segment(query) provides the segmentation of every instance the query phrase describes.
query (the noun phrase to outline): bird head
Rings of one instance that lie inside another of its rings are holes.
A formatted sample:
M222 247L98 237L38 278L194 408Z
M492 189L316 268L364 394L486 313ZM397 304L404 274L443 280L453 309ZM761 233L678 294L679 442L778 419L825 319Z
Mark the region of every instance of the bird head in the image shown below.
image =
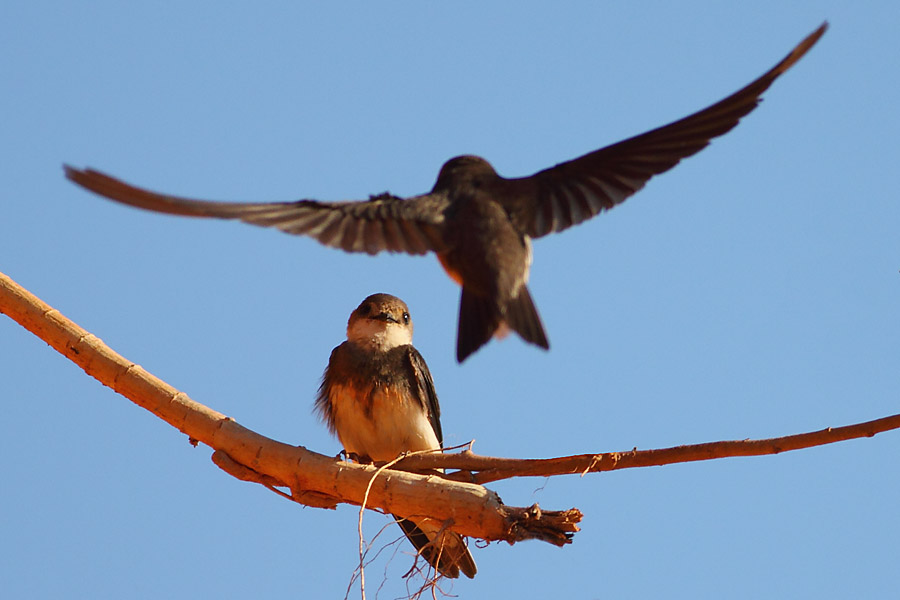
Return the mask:
M456 156L449 160L442 166L433 190L435 192L445 191L455 195L467 191L474 191L495 180L499 177L493 167L483 158L471 155Z
M400 299L389 294L379 293L367 297L352 313L349 319L347 329L347 338L350 342L382 351L386 351L399 346L412 344L413 326L407 305Z

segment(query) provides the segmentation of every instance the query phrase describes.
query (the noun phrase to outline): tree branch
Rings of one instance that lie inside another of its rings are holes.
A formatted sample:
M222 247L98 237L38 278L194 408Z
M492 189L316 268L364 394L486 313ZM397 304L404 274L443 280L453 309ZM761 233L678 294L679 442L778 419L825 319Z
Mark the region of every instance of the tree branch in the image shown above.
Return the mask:
M456 454L439 454L406 457L395 466L399 469L418 470L445 468L460 470L445 476L451 479L481 484L514 477L547 476L588 473L744 456L768 455L865 437L870 437L882 432L900 428L900 414L861 423L775 438L754 440L721 441L650 450L577 455L546 459L515 459L481 456L468 451Z
M227 472L241 479L256 481L270 487L281 486L291 489L291 499L310 506L333 508L338 502L361 505L371 481L375 478L368 495L367 506L406 517L427 516L447 522L449 528L467 536L512 543L526 539L540 539L559 545L570 542L582 515L577 509L559 512L541 511L535 507L519 508L504 505L495 493L478 485L444 479L440 477L388 470L378 473L374 466L349 463L272 440L243 427L232 419L192 400L186 395L114 352L97 337L87 332L0 272L0 310L78 365L88 374L189 436L192 443L202 442L215 450L214 461Z
M582 516L577 509L557 512L543 511L536 505L525 509L503 505L497 495L478 484L514 477L578 474L741 456L766 455L864 437L900 427L900 414L868 422L770 439L711 442L663 449L579 455L547 459L511 459L479 456L467 450L460 453L426 454L406 457L390 469L381 470L365 504L385 512L407 516L428 516L448 522L450 528L467 536L512 542L526 539L541 539L560 546L570 541ZM377 466L350 464L301 448L279 443L240 426L235 421L200 404L112 351L98 338L91 335L0 273L0 312L6 313L103 383L190 436L192 443L202 442L215 450L212 460L225 471L239 479L259 483L304 505L332 509L339 503L361 505L371 480L376 476ZM405 471L432 472L438 468L459 470L442 476L416 474ZM290 496L275 488L290 488Z

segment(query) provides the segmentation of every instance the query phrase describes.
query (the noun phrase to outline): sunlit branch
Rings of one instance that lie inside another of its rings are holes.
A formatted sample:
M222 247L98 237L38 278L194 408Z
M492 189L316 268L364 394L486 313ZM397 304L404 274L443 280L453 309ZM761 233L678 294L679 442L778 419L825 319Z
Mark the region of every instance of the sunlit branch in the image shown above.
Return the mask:
M402 516L423 515L445 522L450 529L467 536L513 543L525 539L541 539L557 545L568 543L581 517L580 511L541 511L538 507L520 508L504 505L495 493L479 485L448 480L435 476L388 470L378 473L376 467L345 462L267 438L241 426L232 419L201 404L116 353L95 336L86 331L0 272L0 310L82 368L86 373L186 434L194 445L202 443L214 449L214 461L225 471L241 479L258 482L271 488L283 487L291 490L290 499L310 506L333 507L338 503L362 504L368 488L367 507Z

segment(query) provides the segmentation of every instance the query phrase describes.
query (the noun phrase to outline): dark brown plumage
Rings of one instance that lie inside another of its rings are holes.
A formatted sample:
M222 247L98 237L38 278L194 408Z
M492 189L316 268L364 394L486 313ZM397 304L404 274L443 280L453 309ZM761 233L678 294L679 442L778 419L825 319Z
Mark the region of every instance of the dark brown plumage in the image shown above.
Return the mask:
M383 251L422 254L433 250L447 271L462 286L456 358L461 362L507 325L527 341L546 349L550 346L526 285L531 261L531 239L568 228L617 205L643 187L649 179L672 168L683 159L700 151L714 138L727 132L759 104L761 94L816 43L828 26L824 23L789 53L781 62L750 84L716 104L680 120L522 178L501 178L486 160L473 156L459 156L445 163L431 192L405 199L382 193L365 201L323 202L312 200L269 203L233 203L200 201L159 194L138 188L94 170L65 167L67 177L83 187L108 198L140 208L176 215L236 219L256 225L275 227L287 233L309 235L326 245L348 251L374 254Z
M352 313L348 322L347 339L332 351L316 401L316 409L331 432L337 435L346 451L365 461L389 462L406 452L440 451L443 442L440 421L440 408L432 377L424 359L412 344L413 325L407 305L399 298L386 294L373 294L365 299ZM428 517L409 515L395 518L420 555L445 577L457 578L461 572L471 579L478 569L463 537L445 528L445 524Z

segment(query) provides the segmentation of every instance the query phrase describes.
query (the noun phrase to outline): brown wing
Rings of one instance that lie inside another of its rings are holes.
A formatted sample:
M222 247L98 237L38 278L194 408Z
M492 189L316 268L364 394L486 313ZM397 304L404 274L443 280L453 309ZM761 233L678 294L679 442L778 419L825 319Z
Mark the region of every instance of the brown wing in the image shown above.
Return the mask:
M441 232L447 200L444 194L430 194L404 199L387 194L372 197L369 201L323 202L312 200L269 203L238 203L195 200L160 194L130 185L93 169L76 169L66 165L64 169L67 177L76 184L109 199L135 207L173 215L235 219L259 226L274 227L287 233L311 236L323 244L350 252L364 252L371 254L386 251L419 254L443 249Z
M440 409L437 395L431 374L423 357L412 345L406 346L408 365L411 371L412 379L417 387L417 396L427 412L430 423L442 447L443 443L442 429L440 422Z
M826 30L826 22L806 38L772 69L742 89L714 105L675 122L606 147L524 178L502 180L507 192L498 194L512 218L521 231L535 238L568 228L620 203L643 187L650 178L671 169L683 159L696 153L708 145L711 139L729 131L760 103L760 96L778 77L794 64L816 43Z

